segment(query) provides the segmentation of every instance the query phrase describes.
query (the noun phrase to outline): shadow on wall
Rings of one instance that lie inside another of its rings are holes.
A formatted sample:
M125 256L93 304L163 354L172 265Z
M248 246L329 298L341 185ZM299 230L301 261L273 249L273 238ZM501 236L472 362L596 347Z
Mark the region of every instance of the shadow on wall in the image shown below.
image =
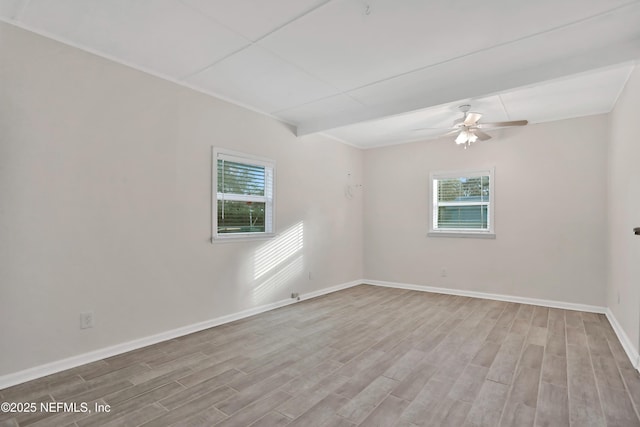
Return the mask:
M252 296L253 302L257 304L267 302L273 293L284 287L303 271L304 257L302 250L304 246L304 228L302 220L289 228L273 239L256 249L254 257L254 284Z

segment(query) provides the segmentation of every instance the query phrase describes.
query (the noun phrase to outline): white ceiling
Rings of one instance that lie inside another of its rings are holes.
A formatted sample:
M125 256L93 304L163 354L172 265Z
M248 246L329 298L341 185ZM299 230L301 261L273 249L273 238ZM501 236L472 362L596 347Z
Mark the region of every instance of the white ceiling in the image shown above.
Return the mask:
M457 104L472 103L472 110L484 113L483 122L525 118L535 123L610 111L640 54L640 0L489 0L482 2L467 0L20 0L0 0L0 19L105 56L137 68L270 115L295 125L299 135L320 132L363 148L435 137L443 132L415 128L447 128L458 115Z

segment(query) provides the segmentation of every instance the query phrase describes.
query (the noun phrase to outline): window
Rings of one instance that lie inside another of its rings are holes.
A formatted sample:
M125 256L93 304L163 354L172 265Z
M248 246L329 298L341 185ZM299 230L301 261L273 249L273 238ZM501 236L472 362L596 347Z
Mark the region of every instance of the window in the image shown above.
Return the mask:
M493 219L493 170L487 170L431 174L431 197L432 217L429 235L434 236L463 237L482 237L495 238Z
M213 217L213 230L215 239L270 237L274 231L275 162L268 160L220 149L214 149L213 160L215 171L213 178L213 187L216 191L215 202L216 206Z

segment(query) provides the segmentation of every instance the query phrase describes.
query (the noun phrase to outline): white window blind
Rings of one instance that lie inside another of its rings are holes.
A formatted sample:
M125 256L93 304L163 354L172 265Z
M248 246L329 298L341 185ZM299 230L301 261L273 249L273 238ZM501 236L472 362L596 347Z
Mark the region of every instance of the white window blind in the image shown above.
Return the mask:
M432 210L431 233L445 232L449 234L487 234L493 232L493 170L488 170L450 173L432 173Z
M214 149L214 163L216 171L214 175L214 187L216 191L216 207L214 217L214 238L226 238L266 236L273 233L274 193L274 185L275 163L270 160Z

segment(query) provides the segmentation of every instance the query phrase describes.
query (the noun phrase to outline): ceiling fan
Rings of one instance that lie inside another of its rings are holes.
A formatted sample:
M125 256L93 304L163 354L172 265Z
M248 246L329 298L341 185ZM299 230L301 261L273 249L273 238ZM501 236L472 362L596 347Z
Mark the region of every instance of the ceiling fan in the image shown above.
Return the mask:
M443 136L458 134L455 139L456 144L465 146L465 149L478 140L483 141L490 139L492 137L481 129L493 129L516 126L523 126L528 124L528 120L507 121L503 122L485 123L478 123L483 114L470 112L471 105L466 104L458 107L463 114L462 118L454 120L452 130Z

